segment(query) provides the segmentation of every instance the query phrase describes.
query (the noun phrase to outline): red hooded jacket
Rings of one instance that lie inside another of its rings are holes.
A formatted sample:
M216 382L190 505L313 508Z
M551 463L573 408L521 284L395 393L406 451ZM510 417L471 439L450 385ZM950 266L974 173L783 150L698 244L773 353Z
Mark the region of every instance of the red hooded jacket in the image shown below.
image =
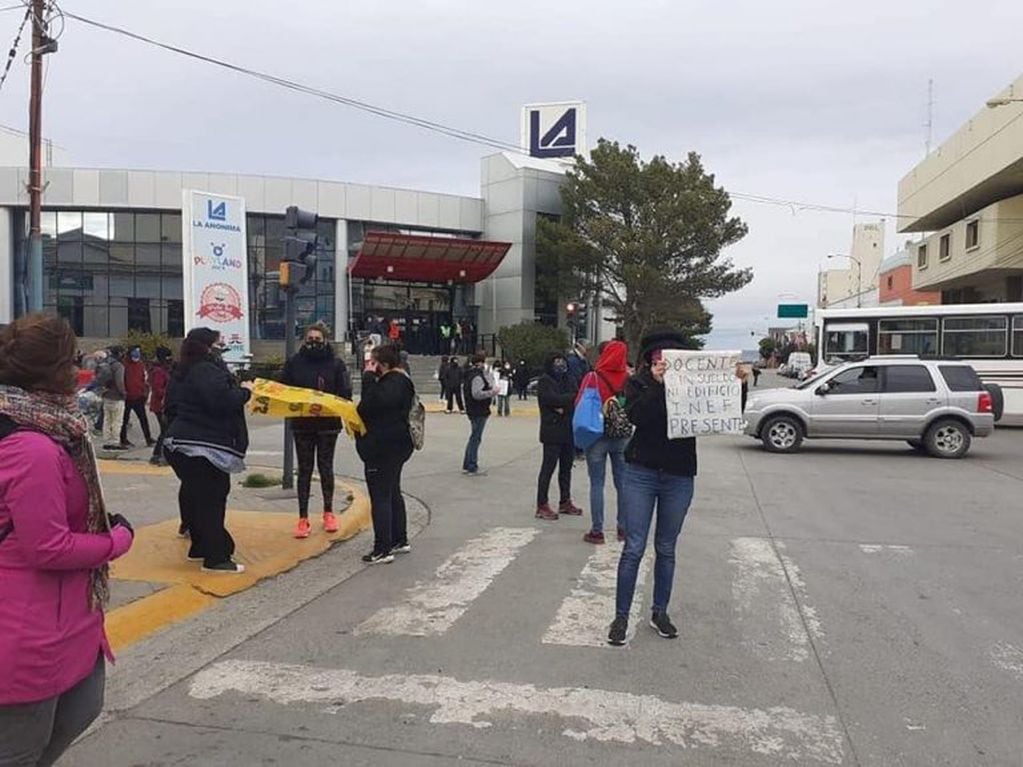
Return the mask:
M627 363L628 349L625 343L616 339L607 343L599 357L593 371L585 376L580 387L579 396L577 402L586 388L596 385L600 391L601 401L605 402L612 397L622 393L628 378Z

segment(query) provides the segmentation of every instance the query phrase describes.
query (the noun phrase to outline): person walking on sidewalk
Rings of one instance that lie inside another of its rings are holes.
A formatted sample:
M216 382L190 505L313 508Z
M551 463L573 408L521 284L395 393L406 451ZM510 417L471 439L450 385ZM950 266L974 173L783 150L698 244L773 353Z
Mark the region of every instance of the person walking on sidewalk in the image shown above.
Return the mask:
M107 515L86 418L78 412L73 400L75 335L66 321L53 315L31 314L18 319L0 333L0 660L0 765L52 765L101 712L104 698L105 662L113 659L104 629L104 607L108 598L108 564L128 551L134 538L132 528L121 515Z
M150 428L146 412L147 388L146 366L140 348L136 346L131 349L124 362L125 408L121 424L120 437L120 445L125 448L130 448L134 446L127 438L130 416L134 413L138 420L147 447L152 448L155 443L151 436Z
M290 419L298 466L297 489L298 493L299 515L294 537L300 539L308 538L311 530L308 514L312 475L315 464L319 474L323 501L322 525L325 532L334 534L339 528L333 511L334 481L334 459L337 439L344 426L340 418L320 417L302 417ZM324 324L316 323L307 328L303 344L298 353L286 362L281 379L284 384L327 393L352 400L352 383L348 369L343 360L335 356L333 348L327 341L328 330Z
M108 350L107 359L98 367L96 382L103 401L103 450L116 451L126 449L121 441L119 432L125 416L125 368L122 361L123 349L116 345Z
M156 465L163 465L165 461L163 453L163 444L167 427L167 420L164 412L173 354L169 348L162 346L156 349L156 360L149 373L150 389L149 409L157 419L160 431L156 441L150 463Z
M528 400L528 386L530 378L530 371L526 361L520 359L513 372L512 378L515 390L519 401Z
M495 377L498 390L497 408L499 416L509 417L511 412L510 404L512 391L512 368L510 362L504 362L503 364L495 366Z
M357 452L365 465L365 478L370 498L374 537L373 550L361 558L367 564L383 564L393 562L395 553L409 553L406 507L401 488L401 474L414 449L409 426L409 414L415 398L415 388L411 379L400 367L400 357L396 346L384 345L373 349L370 369L363 374L361 399L358 405L358 411L366 427L366 433L356 439Z
M491 403L497 392L494 381L490 373L484 369L486 358L484 354L479 352L472 357L471 366L466 370L462 386L464 395L466 409L471 429L464 455L462 473L471 476L476 476L486 472L480 472L478 457L484 431L491 412Z
M444 382L447 403L446 412L451 414L456 403L460 414L465 412L465 406L462 393L463 383L463 370L459 362L457 357L452 356L444 371Z
M573 439L572 426L577 390L576 380L570 375L568 363L564 354L556 352L547 359L545 371L538 384L538 401L540 412L540 441L543 445L542 460L538 480L536 518L553 521L558 519L558 513L575 516L582 515L582 510L575 506L571 497L571 475L575 452ZM550 483L556 467L559 467L558 480L560 495L559 511L555 512L549 505L549 493Z
M442 356L439 365L436 377L440 388L439 397L440 401L446 401L447 397L447 390L445 380L446 369L447 369L449 362L448 356Z
M627 448L623 507L626 538L618 568L615 618L610 628L608 642L617 647L625 643L640 563L645 553L649 532L656 509L654 583L651 625L663 638L674 638L679 635L667 612L673 585L677 541L693 497L697 462L696 440L692 438L668 439L664 378L666 367L663 357L663 350L687 348L687 338L675 330L663 329L650 332L641 339L640 370L626 384L626 411L636 430Z
M191 535L188 559L202 559L204 572L235 574L244 572L244 566L232 560L236 544L225 526L226 506L231 484L230 475L245 470L244 458L248 447L248 435L244 407L251 395L252 382L238 384L221 357L220 333L208 328L195 328L189 332L182 344L179 361L171 378L165 408L169 421L164 447L168 461L180 481L179 502L181 529Z
M616 514L618 540L624 540L623 515L624 493L623 484L626 466L625 451L632 432L632 427L622 406L625 386L628 379L627 365L628 349L623 341L613 340L602 345L594 370L585 377L579 394L581 398L583 389L593 386L597 387L604 407L605 433L585 451L590 486L591 528L584 536L585 542L602 545L605 541L603 530L604 518L604 493L607 462L610 457L613 481L616 491Z

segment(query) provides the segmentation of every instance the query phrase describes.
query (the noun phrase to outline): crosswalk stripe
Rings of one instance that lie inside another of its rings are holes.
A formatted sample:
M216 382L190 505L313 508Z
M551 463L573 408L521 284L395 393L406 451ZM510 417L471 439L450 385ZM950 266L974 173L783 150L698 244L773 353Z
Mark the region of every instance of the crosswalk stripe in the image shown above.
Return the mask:
M463 724L479 729L493 727L495 716L508 714L558 716L567 720L562 735L576 741L663 744L667 742L689 749L723 748L767 757L777 763L805 764L809 760L827 764L842 764L844 750L842 733L834 716L804 713L782 705L764 709L669 701L653 696L589 688L543 688L532 685L485 681L462 681L452 677L428 674L365 676L351 670L230 659L210 666L192 678L189 693L195 699L206 700L230 693L260 697L279 704L303 703L323 706L327 713L349 712L348 704L374 700L435 707L429 721L434 724Z
M790 557L783 553L779 556L769 540L762 538L744 537L731 540L731 561L733 568L732 594L740 625L747 643L755 653L766 660L806 661L810 654L810 637L806 628L817 638L823 633L813 607L808 602L800 571ZM803 617L790 592L790 582L803 604Z
M439 635L445 633L513 560L521 548L530 543L540 531L535 528L520 528L498 527L490 530L468 541L438 568L432 580L419 582L406 591L404 599L398 604L382 608L355 628L355 635L373 634L419 636Z
M548 644L594 647L609 647L606 640L608 627L615 614L615 604L617 569L623 545L616 542L595 547L579 576L578 583L560 605L554 620L543 635L542 642ZM641 561L631 613L628 640L634 636L643 602L643 587L647 579L653 555L648 552Z

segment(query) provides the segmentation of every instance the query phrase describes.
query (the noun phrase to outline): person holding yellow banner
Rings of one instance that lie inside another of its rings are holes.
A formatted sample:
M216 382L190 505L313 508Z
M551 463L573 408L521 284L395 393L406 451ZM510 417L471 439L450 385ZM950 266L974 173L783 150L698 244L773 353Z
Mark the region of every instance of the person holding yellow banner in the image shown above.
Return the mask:
M298 466L297 489L298 493L299 517L294 534L295 539L309 538L311 530L308 514L314 463L319 473L323 502L322 525L326 533L338 532L338 523L333 512L334 479L334 461L337 438L343 427L342 418L303 416L290 418ZM352 399L352 381L346 365L343 360L335 356L332 346L327 342L328 329L321 322L307 328L303 344L297 354L286 362L281 380L286 385L334 395L348 400Z

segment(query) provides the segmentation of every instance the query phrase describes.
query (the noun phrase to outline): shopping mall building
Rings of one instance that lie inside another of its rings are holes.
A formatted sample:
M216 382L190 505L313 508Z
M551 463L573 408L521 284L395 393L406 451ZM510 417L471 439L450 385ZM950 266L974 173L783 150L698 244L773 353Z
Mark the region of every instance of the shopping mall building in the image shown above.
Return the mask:
M180 337L195 323L184 315L182 252L182 202L185 189L244 198L249 272L250 331L255 354L272 352L284 337L284 294L278 284L285 208L292 205L318 213L320 241L316 272L298 295L298 326L320 319L332 325L339 340L365 328L368 318L396 319L411 353L440 352L441 326L458 322L484 337L521 320L558 323L558 302L546 300L537 292L535 242L537 217L560 213L559 189L567 166L563 160L501 152L482 159L480 194L475 197L331 181L212 173L63 167L55 162L44 170L42 306L66 316L83 339L112 339L134 329ZM0 171L0 323L6 323L32 306L33 288L28 253L27 168L12 164L12 151L0 151L7 164Z

